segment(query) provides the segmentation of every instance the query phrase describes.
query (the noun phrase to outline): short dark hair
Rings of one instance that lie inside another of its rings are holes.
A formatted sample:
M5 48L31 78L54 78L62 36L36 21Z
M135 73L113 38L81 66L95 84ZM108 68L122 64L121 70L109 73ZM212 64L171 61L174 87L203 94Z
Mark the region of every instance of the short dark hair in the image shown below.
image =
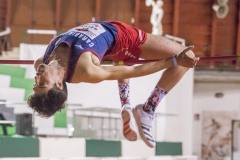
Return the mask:
M33 94L29 96L27 102L30 108L31 108L39 114L40 116L45 117L50 117L56 113L58 111L59 111L65 107L65 102L67 99L67 87L66 82L63 82L63 90L62 90L54 85L54 87L50 89L47 93L37 94L33 93Z

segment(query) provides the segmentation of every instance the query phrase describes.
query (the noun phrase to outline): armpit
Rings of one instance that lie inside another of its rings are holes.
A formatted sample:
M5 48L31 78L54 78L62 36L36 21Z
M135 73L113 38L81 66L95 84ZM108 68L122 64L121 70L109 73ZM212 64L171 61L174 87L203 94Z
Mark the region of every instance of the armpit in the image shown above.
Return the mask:
M101 63L99 59L96 55L91 53L91 55L92 63L96 65L96 66L100 66Z

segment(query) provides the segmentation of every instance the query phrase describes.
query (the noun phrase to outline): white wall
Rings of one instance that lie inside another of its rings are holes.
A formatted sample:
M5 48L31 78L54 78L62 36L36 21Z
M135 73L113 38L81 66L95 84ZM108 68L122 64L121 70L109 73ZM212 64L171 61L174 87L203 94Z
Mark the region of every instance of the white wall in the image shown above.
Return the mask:
M38 58L43 55L47 47L47 44L29 44L21 43L20 46L20 59L23 60L34 60ZM26 73L25 77L28 78L33 78L35 75L35 70L33 66L34 65L22 65L20 66L26 68Z
M118 94L118 90L117 81L105 81L100 83L94 84L85 83L75 84L68 84L69 95L68 99L68 103L80 103L84 105L85 106L94 106L116 108L121 108L120 101ZM140 103L144 103L150 94L152 90L156 84L161 74L160 73L156 73L156 74L151 75L134 79L131 79L130 84L131 89L130 93L132 106L134 106Z
M5 87L1 87L0 95L0 99L1 99L12 102L22 102L24 99L25 90L20 88L15 88Z
M122 158L123 157L145 157L143 158L151 157L155 155L155 150L154 148L150 148L144 144L145 143L141 140L139 140L135 142L131 142L126 140L122 140L121 143Z
M192 105L193 83L193 70L191 69L176 86L172 91L168 93L164 100L160 104L157 109L157 112L166 113L176 114L178 116L169 116L165 115L158 118L157 126L155 126L157 130L157 134L156 136L158 141L175 141L183 143L183 155L190 155L192 152L192 123L191 119L192 115ZM80 103L84 106L92 106L120 108L120 102L119 98L118 93L117 81L105 81L98 84L68 84L69 94L68 103ZM134 79L131 80L131 101L133 107L140 103L144 103L148 97L155 86L161 75L161 72L151 75Z
M171 92L169 94L167 98L166 107L166 112L169 113L174 113L178 116L170 118L168 118L166 122L166 126L165 130L166 134L166 141L176 141L183 142L183 155L191 155L192 153L192 122L191 118L192 116L192 112L193 100L192 102L193 96L193 82L194 70L190 69L187 73Z
M201 131L202 126L201 122L202 112L205 111L232 111L238 113L239 113L240 105L240 84L238 83L219 83L213 82L215 83L198 82L200 83L195 83L194 87L193 106L193 114L199 114L201 119L197 120L192 119L193 121L193 153L200 156L201 152L201 137L202 129ZM222 98L216 98L214 94L218 92L222 92L224 94Z
M0 75L1 83L0 82L0 87L10 87L11 77L7 75Z
M79 138L39 138L39 143L40 157L63 157L61 158L70 157L84 157L86 156L86 152L85 148L86 144L85 143L85 139Z

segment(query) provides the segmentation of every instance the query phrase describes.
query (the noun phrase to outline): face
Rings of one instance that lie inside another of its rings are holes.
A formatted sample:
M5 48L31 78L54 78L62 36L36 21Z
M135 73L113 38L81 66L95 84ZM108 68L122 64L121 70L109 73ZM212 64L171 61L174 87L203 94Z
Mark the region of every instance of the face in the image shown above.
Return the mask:
M54 71L52 67L45 64L40 64L38 68L37 69L35 77L35 84L33 89L35 93L45 93L53 87L56 82L54 78Z

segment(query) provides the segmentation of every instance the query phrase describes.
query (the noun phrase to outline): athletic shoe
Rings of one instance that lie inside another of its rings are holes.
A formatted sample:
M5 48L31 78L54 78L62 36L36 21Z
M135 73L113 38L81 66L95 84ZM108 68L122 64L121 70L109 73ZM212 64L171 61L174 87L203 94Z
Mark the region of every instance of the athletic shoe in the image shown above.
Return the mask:
M141 105L137 105L134 109L133 107L133 113L135 120L137 124L139 133L142 139L147 145L148 146L152 148L155 147L156 143L152 135L152 124L154 119L153 115L149 114L143 110L143 106L140 104Z
M130 141L136 141L137 139L137 134L135 130L134 131L134 126L133 124L134 118L133 118L131 106L128 104L127 104L122 107L122 109L121 113L123 124L123 134L126 139Z

